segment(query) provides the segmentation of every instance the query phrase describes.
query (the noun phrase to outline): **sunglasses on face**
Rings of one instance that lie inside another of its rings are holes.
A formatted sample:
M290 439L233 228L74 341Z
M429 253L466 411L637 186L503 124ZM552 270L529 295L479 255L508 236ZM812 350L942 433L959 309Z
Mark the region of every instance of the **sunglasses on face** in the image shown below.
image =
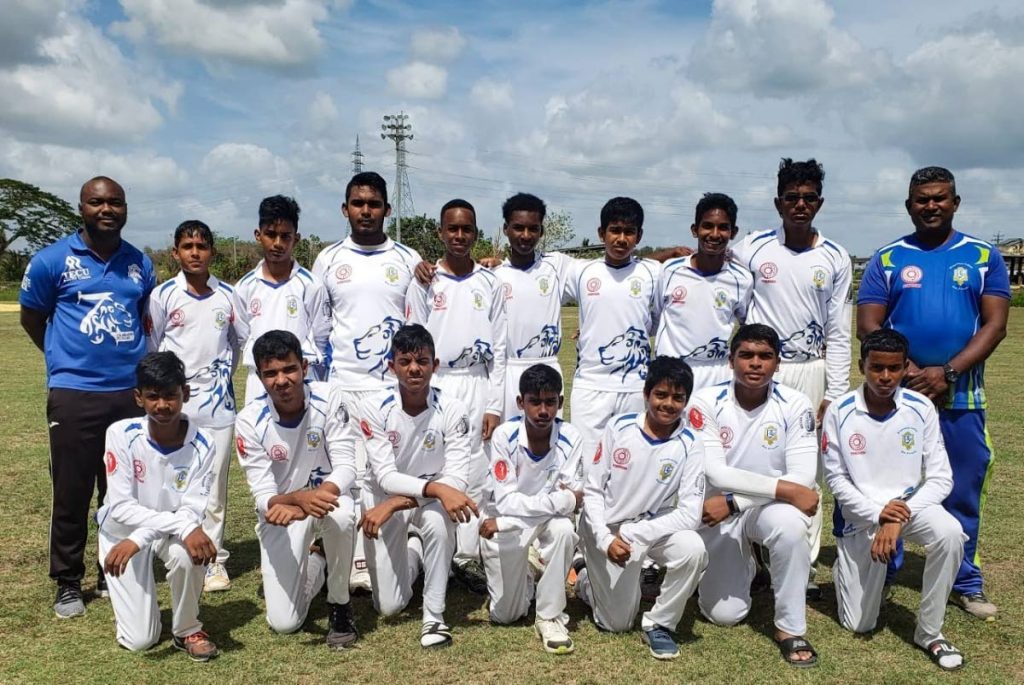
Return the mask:
M787 204L796 204L802 199L806 205L816 205L821 199L818 194L813 192L805 193L799 193L791 192L790 193L786 193L780 198Z

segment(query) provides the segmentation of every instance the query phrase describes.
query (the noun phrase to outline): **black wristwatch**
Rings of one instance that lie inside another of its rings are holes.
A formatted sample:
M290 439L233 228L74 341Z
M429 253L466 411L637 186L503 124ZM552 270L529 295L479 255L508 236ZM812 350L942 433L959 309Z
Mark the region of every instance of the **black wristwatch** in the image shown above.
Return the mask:
M733 493L726 493L724 496L731 516L739 513L739 509L737 504L735 502Z
M942 366L946 382L951 386L956 384L962 373L956 371L948 362Z

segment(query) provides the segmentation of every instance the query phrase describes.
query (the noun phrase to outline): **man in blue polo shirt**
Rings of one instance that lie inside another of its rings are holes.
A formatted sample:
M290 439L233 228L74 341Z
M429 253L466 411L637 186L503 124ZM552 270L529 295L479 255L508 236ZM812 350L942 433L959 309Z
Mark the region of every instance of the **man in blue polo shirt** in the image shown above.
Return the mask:
M106 489L104 443L105 429L116 420L143 414L133 399L134 371L146 348L143 326L146 299L156 283L152 263L146 255L120 238L127 216L124 189L108 177L95 177L81 187L79 210L84 227L36 253L26 270L20 292L21 325L45 356L49 391L47 405L53 497L50 533L50 576L59 584L54 609L58 617L67 618L84 614L81 586L84 570L83 555L88 533L88 510L95 485L101 503ZM101 595L106 587L101 573L96 590ZM146 475L136 472L135 477L141 481Z
M926 167L913 173L906 206L916 232L877 250L865 270L858 297L857 325L859 338L883 326L899 331L909 339L911 366L905 382L908 388L927 394L940 408L940 425L953 472L954 489L942 505L958 520L969 537L954 588L953 601L970 614L985 620L993 620L998 608L985 596L977 546L981 512L993 458L992 445L985 425L987 404L983 381L984 363L1006 334L1010 294L1008 272L1000 254L994 246L954 230L952 220L960 202L952 172L940 167Z

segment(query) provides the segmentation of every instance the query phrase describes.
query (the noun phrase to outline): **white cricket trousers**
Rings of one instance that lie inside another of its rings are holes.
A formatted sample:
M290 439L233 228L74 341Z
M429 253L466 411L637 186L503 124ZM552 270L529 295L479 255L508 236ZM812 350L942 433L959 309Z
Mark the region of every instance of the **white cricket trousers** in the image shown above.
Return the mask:
M413 597L412 587L421 567L424 572L423 597L423 621L443 621L450 564L455 547L455 525L437 500L432 499L414 509L397 512L378 530L378 538L365 540L368 568L373 588L372 600L375 608L382 616L391 616L404 610ZM363 493L364 511L388 499L388 495L365 489ZM419 536L410 538L411 531Z
M343 493L339 498L337 507L321 519L310 517L283 527L270 524L261 518L256 528L261 554L261 568L267 612L267 622L276 633L291 633L297 631L305 621L312 598L322 585L322 566L310 564L310 545L318 535L322 537L327 571L328 602L342 605L349 602L349 583L355 531L355 512L352 498Z
M204 531L217 548L216 562L224 564L230 556L229 552L224 546L224 535L226 515L228 475L231 461L232 449L233 425L219 428L203 427L205 431L212 434L214 442L214 462L212 468L213 477L207 509L202 526Z
M710 562L700 583L698 604L703 615L716 625L733 626L748 615L751 605L750 585L756 569L750 543L755 542L767 548L770 556L770 569L775 601L775 627L794 636L803 636L806 631L806 585L810 567L807 534L811 519L790 504L775 502L751 508L713 527L704 526L699 531L707 549Z
M921 601L914 637L915 643L923 647L941 636L947 601L964 553L964 544L967 539L958 521L940 505L932 505L913 515L902 531L902 538L925 547L926 559L923 572ZM837 538L837 556L833 569L840 624L849 630L859 633L869 632L875 628L882 600L887 563L873 561L869 555L878 526L852 534Z
M550 357L530 359L522 359L509 357L506 362L505 397L504 403L503 422L522 415L522 412L518 409L517 400L519 393L519 385L521 377L524 371L534 365L539 364L545 365L557 371L564 382L564 376L559 365L557 357ZM559 408L557 416L561 419L563 411ZM564 383L562 392L564 396Z
M571 392L570 412L572 425L580 431L584 458L588 458L593 456L609 419L618 414L645 411L645 404L642 391L627 392L603 391L578 388L574 386Z
M692 530L679 531L663 538L648 548L634 547L630 560L622 568L610 561L605 553L598 547L584 515L580 524L580 538L586 563L586 574L577 585L577 595L592 608L595 623L603 629L612 632L626 632L632 628L641 601L640 574L644 560L648 557L667 571L660 593L651 610L643 613L642 628L647 631L657 624L673 632L684 612L687 600L693 593L707 565L708 557L704 544L699 534Z
M708 387L727 381L733 380L733 372L729 365L728 359L718 363L688 363L694 376L693 392Z
M531 599L536 598L536 619L556 620L566 625L569 617L563 612L566 605L565 580L570 569L574 550L578 540L572 520L566 517L554 517L539 526L523 530L498 532L490 539L481 538L481 547L490 599L489 617L492 622L503 624L513 623L528 614ZM535 543L541 559L545 562L544 570L534 589L528 558L530 546Z
M166 577L170 591L172 618L172 634L179 638L184 638L202 629L198 616L206 569L205 565L194 565L188 552L181 540L176 537L165 536L142 548L129 560L125 572L119 576L106 575L106 579L116 623L116 638L119 644L132 651L140 651L150 648L160 640L161 624L153 566L155 555L162 560L167 570ZM98 549L100 564L120 540L100 529L98 536Z

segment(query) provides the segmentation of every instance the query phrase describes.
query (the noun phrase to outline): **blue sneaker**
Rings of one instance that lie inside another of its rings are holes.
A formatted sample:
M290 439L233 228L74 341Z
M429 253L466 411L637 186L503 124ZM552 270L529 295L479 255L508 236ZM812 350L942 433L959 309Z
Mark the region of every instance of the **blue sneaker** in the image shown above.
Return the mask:
M675 641L671 632L665 628L659 625L655 625L652 629L647 630L643 630L642 637L643 641L649 646L650 652L653 657L660 660L671 660L679 657L679 651Z

